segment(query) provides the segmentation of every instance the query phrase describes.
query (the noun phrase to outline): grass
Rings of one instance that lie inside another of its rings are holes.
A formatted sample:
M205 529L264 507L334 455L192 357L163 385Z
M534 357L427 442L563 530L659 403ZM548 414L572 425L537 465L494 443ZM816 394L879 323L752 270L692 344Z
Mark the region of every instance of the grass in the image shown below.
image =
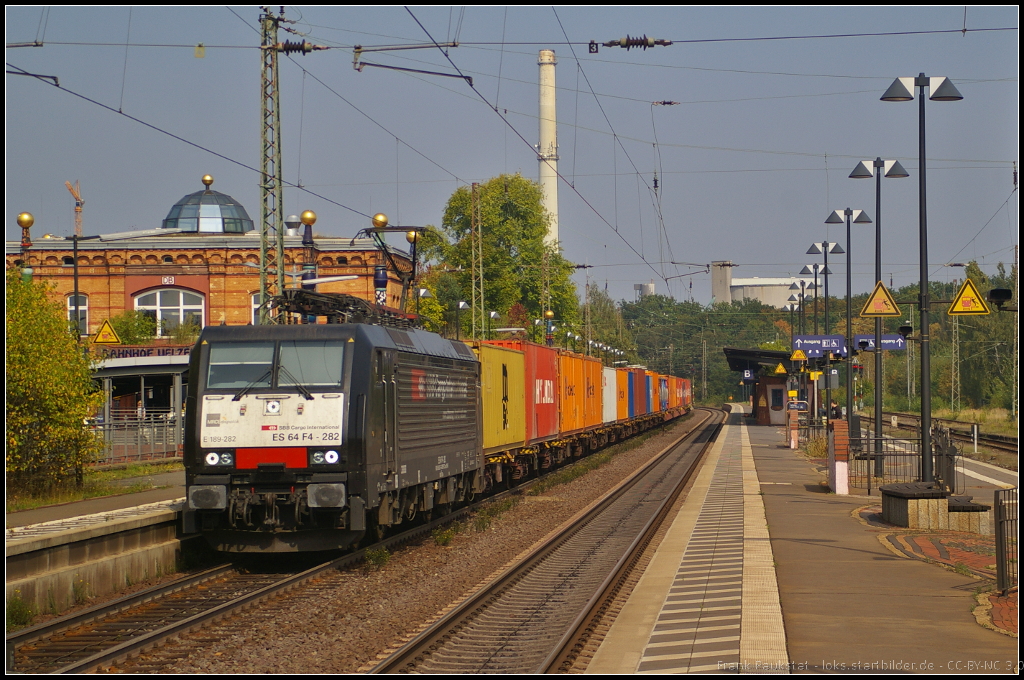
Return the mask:
M828 442L827 437L817 437L808 441L805 446L805 455L810 458L816 458L820 459L827 458L828 452Z
M371 571L376 571L382 569L390 561L391 555L390 551L384 548L367 550L364 555L367 569Z
M184 466L179 462L152 464L132 464L114 469L91 469L86 472L82 489L70 486L39 494L25 495L9 490L6 499L6 511L10 513L53 505L107 496L136 493L156 488L152 482L144 477L152 475L182 470ZM115 484L121 480L143 478L129 485Z
M21 598L19 590L15 590L13 594L7 599L6 606L6 631L10 632L19 628L25 627L31 623L33 616L30 606Z
M953 420L966 424L977 423L981 426L981 431L986 434L999 434L1016 436L1018 423L1017 419L1011 419L1008 409L996 408L987 409L963 409L957 412L946 409L933 409L933 418Z
M462 529L461 523L455 523L445 528L437 528L432 531L432 537L436 545L441 546L448 546L454 538Z

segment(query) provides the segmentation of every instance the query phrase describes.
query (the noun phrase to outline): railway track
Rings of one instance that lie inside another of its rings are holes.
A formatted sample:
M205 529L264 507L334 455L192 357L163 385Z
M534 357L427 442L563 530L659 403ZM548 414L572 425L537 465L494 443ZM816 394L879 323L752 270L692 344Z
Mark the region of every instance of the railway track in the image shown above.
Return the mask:
M448 613L370 671L374 673L414 672L419 673L530 673L567 671L602 610L625 578L690 477L724 421L723 412L712 412L692 436L677 442L589 509L586 514L532 551L521 562Z
M363 563L368 550L385 548L391 550L429 535L435 529L460 520L487 503L523 493L530 483L489 497L437 520L420 525L368 547L298 572L286 569L284 573L244 573L231 564L222 564L199 573L148 589L132 595L7 635L7 671L21 673L79 673L101 670L160 645L170 639L213 623L326 575L329 571L353 567Z
M1018 453L1018 441L1016 437L990 434L981 434L978 438L979 445L1014 453ZM895 412L883 412L883 418L887 419L886 426L892 426L891 417L897 417L896 428L906 430L920 430L920 415ZM964 423L960 421L933 418L932 422L947 427L955 440L965 442L974 442L970 429L963 429ZM861 418L864 422L873 423L873 417L862 413Z

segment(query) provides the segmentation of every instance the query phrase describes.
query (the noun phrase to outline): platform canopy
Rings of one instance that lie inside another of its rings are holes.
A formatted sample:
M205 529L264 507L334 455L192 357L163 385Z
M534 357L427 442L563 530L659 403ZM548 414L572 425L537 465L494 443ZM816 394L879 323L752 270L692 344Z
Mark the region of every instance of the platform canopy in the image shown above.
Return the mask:
M788 373L792 373L794 368L793 364L790 360L791 352L787 351L752 349L747 349L724 347L723 351L729 364L730 370L738 372L750 369L755 375L762 366L772 371L781 363Z

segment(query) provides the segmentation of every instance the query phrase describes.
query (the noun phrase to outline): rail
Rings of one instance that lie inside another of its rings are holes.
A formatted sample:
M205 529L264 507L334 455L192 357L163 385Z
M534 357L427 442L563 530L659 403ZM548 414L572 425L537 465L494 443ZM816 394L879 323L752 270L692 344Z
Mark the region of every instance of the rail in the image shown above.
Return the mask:
M648 518L677 484L681 487L694 467L695 450L681 458L668 458L684 438L679 439L635 475L611 491L575 523L554 534L513 567L446 614L369 672L440 672L437 668L482 668L494 672L545 672L569 662L581 626L586 629L596 607L605 600L605 592L620 578L614 573L634 563L634 558L622 555L647 543L648 537L638 538ZM704 449L717 431L722 419L709 427L707 421L693 431L702 433L692 445ZM646 475L655 480L650 483L635 484ZM558 631L566 631L560 641L555 639Z

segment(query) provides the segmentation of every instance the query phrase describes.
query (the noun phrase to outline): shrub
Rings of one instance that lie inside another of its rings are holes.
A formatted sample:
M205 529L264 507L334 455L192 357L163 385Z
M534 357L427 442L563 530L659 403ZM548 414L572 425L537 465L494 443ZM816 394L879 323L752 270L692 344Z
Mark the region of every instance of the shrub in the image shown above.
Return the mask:
M8 488L31 494L49 491L70 483L82 486L84 468L100 450L101 442L83 423L99 409L103 396L92 380L90 363L77 339L69 331L62 305L49 299L50 287L47 283L22 279L18 267L7 271L6 310L7 335L6 374L6 467Z

